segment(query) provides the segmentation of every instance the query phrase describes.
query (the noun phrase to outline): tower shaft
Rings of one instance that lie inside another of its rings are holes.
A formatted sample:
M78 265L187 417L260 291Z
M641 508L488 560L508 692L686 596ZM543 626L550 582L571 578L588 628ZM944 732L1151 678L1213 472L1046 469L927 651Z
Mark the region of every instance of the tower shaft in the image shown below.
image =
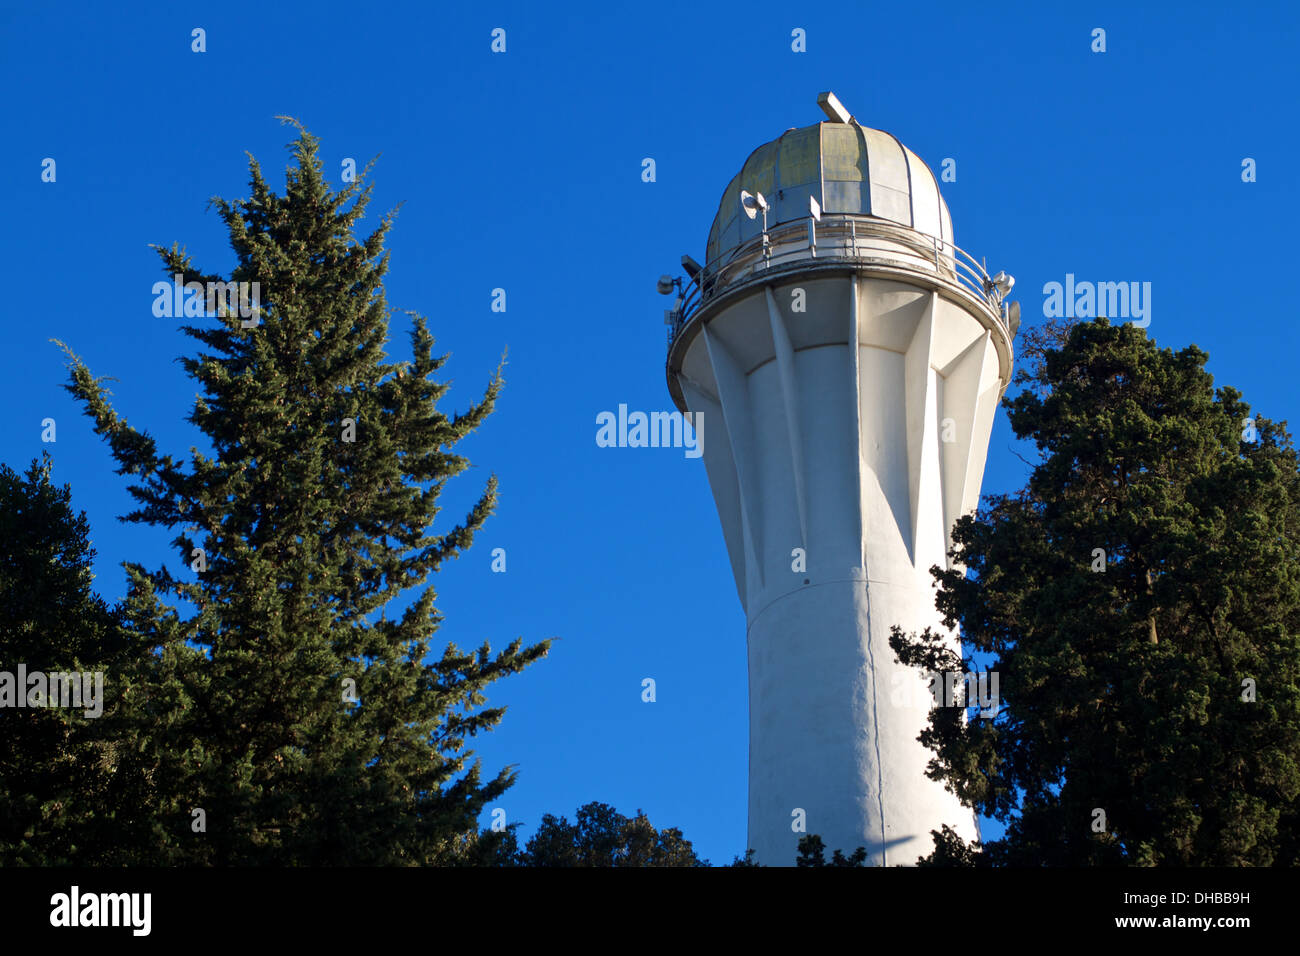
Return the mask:
M888 643L892 625L915 633L929 627L957 646L934 607L933 565L946 567L951 521L975 506L991 423L1004 380L987 316L937 281L932 288L878 270L819 268L756 278L703 316L690 340L673 347L682 360L678 377L685 404L708 419L704 457L747 622L750 704L749 843L762 863L791 864L802 824L833 850L865 846L874 865L913 863L932 848L930 833L946 823L968 840L976 837L974 818L942 785L924 776L930 753L916 740L927 720L931 692L923 675L898 663Z
M994 277L954 244L953 221L932 169L891 134L861 126L831 93L818 98L828 121L788 131L754 150L727 186L709 232L704 267L684 256L690 282L661 276L660 292L682 291L669 320L668 387L679 409L705 416L703 455L747 626L750 705L749 845L765 865L792 865L802 833L818 834L830 850L865 847L874 865L912 864L932 850L931 833L946 825L967 841L977 837L975 815L925 772L932 755L918 740L933 705L931 686L952 687L963 675L928 676L899 664L888 642L894 626L914 635L929 628L955 652L959 636L943 627L931 567L948 568L953 522L976 507L994 415L1010 377L1018 307L1005 299L1015 281L1003 272Z

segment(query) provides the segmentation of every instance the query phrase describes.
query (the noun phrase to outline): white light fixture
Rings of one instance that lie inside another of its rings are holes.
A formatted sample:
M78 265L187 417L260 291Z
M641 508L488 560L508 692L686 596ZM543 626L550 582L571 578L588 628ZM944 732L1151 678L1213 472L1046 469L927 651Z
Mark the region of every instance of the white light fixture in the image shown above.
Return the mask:
M810 254L815 258L817 254L816 245L816 224L820 221L821 215L821 208L815 197L809 194L809 202L810 218L808 224L808 234Z
M767 228L767 212L770 205L760 191L751 194L743 189L740 194L740 201L743 210L750 220L754 220L758 212L762 212L763 219L762 232L762 239L763 255L765 262L770 259L771 251Z

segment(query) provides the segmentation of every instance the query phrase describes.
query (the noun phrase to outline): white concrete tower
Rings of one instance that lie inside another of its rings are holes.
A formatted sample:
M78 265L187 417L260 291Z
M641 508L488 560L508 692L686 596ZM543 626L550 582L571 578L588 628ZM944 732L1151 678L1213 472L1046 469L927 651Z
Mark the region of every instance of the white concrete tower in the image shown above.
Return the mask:
M888 643L891 626L947 633L934 604L933 565L947 566L952 523L976 507L994 414L1009 379L1018 309L1004 300L1013 280L995 277L954 245L950 215L931 169L890 134L858 125L830 93L818 99L830 120L789 132L755 150L726 189L709 235L705 267L683 256L689 280L661 279L661 291L682 290L670 321L667 382L677 408L705 415L704 460L748 626L750 734L748 844L765 865L793 865L800 835L792 826L803 811L807 832L820 834L829 849L867 847L872 865L910 864L933 847L929 832L946 823L968 840L977 837L974 814L923 772L931 754L917 740L930 707L926 680L898 664Z

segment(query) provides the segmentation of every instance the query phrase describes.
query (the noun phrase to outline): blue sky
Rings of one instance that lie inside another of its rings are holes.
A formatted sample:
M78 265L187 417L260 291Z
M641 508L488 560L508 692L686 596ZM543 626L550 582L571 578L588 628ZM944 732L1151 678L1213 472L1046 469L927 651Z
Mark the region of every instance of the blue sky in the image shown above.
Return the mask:
M1294 251L1298 12L1292 4L1023 4L583 4L550 11L535 4L61 3L0 10L0 74L10 95L1 164L7 213L0 254L8 300L0 365L0 460L19 470L46 449L92 523L98 589L111 600L125 591L121 560L178 564L166 531L118 523L132 504L104 446L64 390L63 358L49 338L63 339L100 375L112 375L117 409L176 455L203 439L184 422L195 391L175 360L194 344L151 310L153 283L164 277L149 243L183 243L204 270L227 271L234 261L210 196L247 196L246 149L281 188L292 132L273 117L291 113L321 138L327 173L380 154L368 227L399 202L386 295L391 306L427 314L454 383L448 411L475 400L507 346L506 389L495 416L461 448L476 465L446 492L444 517L462 515L491 471L501 478L501 506L473 548L436 578L444 638L464 646L559 637L549 658L495 688L490 702L510 707L501 728L476 744L488 772L515 763L521 779L499 804L530 833L544 812L567 814L594 799L681 829L713 863L729 862L745 845L747 736L744 624L702 462L674 449L597 448L595 416L603 410L665 410L663 307L654 282L687 251L699 260L722 190L755 146L821 118L815 95L831 88L863 124L891 131L934 168L953 157L958 181L943 184L959 246L1014 274L1027 323L1041 317L1045 282L1079 279L1152 283L1150 334L1163 346L1201 345L1218 382L1233 385L1265 416L1296 420L1300 398L1283 359L1300 345L1288 298ZM1026 475L1001 411L993 431L984 492L1014 490ZM397 312L389 356L408 357L405 315ZM490 572L494 547L507 549L507 573ZM57 443L40 442L43 418L57 420ZM641 702L642 678L656 679L657 702ZM507 312L491 312L491 291L507 289ZM792 29L806 30L807 53L791 52ZM192 28L206 30L206 53L191 52ZM655 158L657 182L641 181L642 158ZM506 53L490 52L495 27L506 29ZM1241 182L1244 158L1256 160L1258 182ZM41 182L43 158L56 159L57 181ZM1106 30L1106 53L1091 52L1093 29Z

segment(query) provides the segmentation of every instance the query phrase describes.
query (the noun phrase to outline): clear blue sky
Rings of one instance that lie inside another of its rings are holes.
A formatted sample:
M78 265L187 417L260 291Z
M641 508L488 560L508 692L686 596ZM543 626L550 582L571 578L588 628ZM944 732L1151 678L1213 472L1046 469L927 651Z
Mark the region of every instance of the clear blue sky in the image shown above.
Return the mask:
M54 336L67 342L113 384L118 410L177 455L202 438L183 422L195 390L174 360L195 345L150 309L161 265L147 244L181 241L207 271L228 270L234 261L209 196L247 196L246 149L280 187L292 132L273 117L292 113L321 138L327 171L380 154L372 216L404 203L390 238L389 304L427 314L455 381L449 409L473 402L508 345L507 386L498 411L463 448L477 466L444 496L446 518L461 514L493 470L501 479L501 507L471 551L437 577L443 637L463 646L559 636L551 656L490 695L510 709L501 728L476 745L488 771L516 763L521 779L499 804L530 833L544 812L567 814L593 798L681 829L718 864L745 849L747 740L745 629L702 463L674 449L597 448L595 416L605 409L665 410L663 307L653 283L687 251L699 260L722 189L756 145L820 118L815 95L831 88L863 124L891 131L937 169L946 156L957 160L958 181L944 185L959 245L1014 275L1028 323L1042 315L1043 283L1065 279L1152 282L1152 335L1163 345L1205 347L1212 372L1269 417L1300 419L1300 394L1281 359L1300 346L1292 302L1297 200L1297 8L1291 4L975 4L757 3L586 4L561 11L530 3L58 3L0 10L0 66L8 112L1 162L6 212L0 254L8 300L0 381L0 459L20 471L45 447L92 523L98 588L111 600L124 593L121 560L177 564L165 530L119 524L132 504L105 448L60 386L67 378ZM983 491L1010 491L1026 476L999 412ZM397 314L390 356L406 358L405 316ZM492 548L507 549L507 574L490 572ZM44 417L57 419L57 444L39 440ZM191 53L192 28L206 29L207 53ZM657 680L657 703L641 702L642 678ZM494 27L506 29L507 53L489 51ZM507 289L507 313L490 311L494 287ZM656 159L657 183L641 182L642 158ZM1244 157L1258 161L1258 182L1241 182ZM57 182L41 182L43 158L57 160ZM792 29L806 30L807 53L791 52ZM1106 53L1090 51L1096 27L1106 29Z

